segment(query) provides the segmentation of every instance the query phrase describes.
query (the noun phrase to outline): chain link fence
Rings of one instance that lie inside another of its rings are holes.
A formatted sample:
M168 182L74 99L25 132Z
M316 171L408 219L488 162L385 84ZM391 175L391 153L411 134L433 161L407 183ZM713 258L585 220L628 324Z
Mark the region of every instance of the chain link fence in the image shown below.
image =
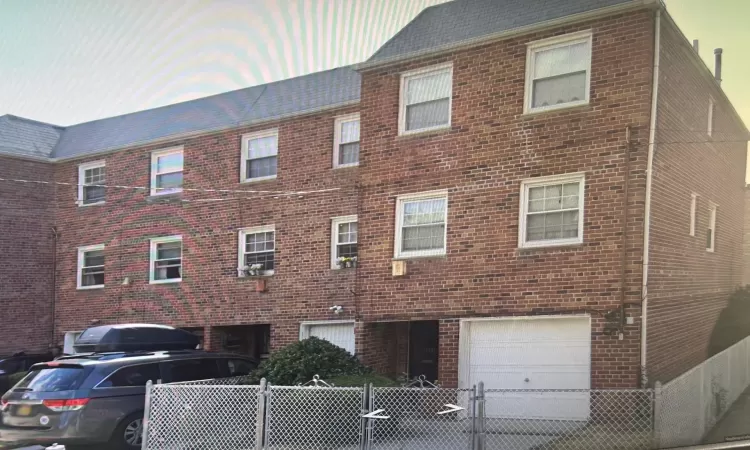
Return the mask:
M484 390L482 383L470 389L424 388L345 388L318 386L311 387L227 385L225 379L212 382L148 385L143 450L298 449L365 450L427 449L434 450L463 449L476 450L537 449L654 449L654 390Z

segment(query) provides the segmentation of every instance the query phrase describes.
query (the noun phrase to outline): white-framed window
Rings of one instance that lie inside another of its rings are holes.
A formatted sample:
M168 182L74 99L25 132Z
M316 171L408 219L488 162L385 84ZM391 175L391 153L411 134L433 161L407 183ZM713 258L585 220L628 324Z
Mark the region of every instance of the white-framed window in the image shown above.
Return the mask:
M360 139L360 120L359 113L349 115L336 118L334 124L334 130L335 134L334 139L333 164L333 168L354 166L358 165L359 161Z
M105 285L105 265L104 244L96 245L78 247L77 280L77 289L90 289L103 288Z
M589 30L528 43L527 48L526 75L524 113L538 112L586 104L589 102L592 36Z
M182 236L178 235L150 239L150 284L182 282Z
M261 275L273 275L275 268L275 225L267 225L258 227L244 228L239 231L238 255L238 272L239 276L247 276L251 270Z
M183 147L174 147L176 148L165 149L152 152L151 157L151 190L150 195L164 195L182 192L183 180Z
M347 266L346 262L356 263L357 259L358 224L356 215L337 217L332 218L331 243L331 269L337 269L342 268ZM353 266L353 264L348 265Z
M584 190L585 177L582 173L528 179L521 182L519 233L519 248L545 247L562 245L579 244L583 242Z
M105 203L106 195L104 184L106 184L106 168L104 159L79 165L78 178L78 205L82 206Z
M707 133L710 138L713 134L714 128L714 120L715 106L713 98L709 98L708 116L707 127Z
M240 177L241 182L259 181L277 178L278 149L278 129L273 129L242 135L242 151Z
M451 121L452 91L452 78L453 68L452 63L437 65L408 72L401 74L399 120L399 135L450 127Z
M397 201L395 239L395 249L394 254L395 258L403 258L444 255L446 254L447 221L448 195L447 191L438 191L398 196Z
M696 227L697 209L697 194L693 193L691 195L690 212L689 236L695 236Z
M706 238L706 251L711 252L715 252L715 241L716 227L717 209L717 205L711 203L709 206L708 223Z

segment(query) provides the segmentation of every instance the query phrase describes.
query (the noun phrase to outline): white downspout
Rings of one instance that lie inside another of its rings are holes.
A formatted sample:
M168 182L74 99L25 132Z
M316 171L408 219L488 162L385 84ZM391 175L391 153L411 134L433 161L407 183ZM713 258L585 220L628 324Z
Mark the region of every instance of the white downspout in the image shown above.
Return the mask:
M644 236L642 274L642 303L641 326L641 367L642 383L646 384L645 370L647 361L647 327L648 293L649 256L651 199L652 183L653 161L655 147L659 78L660 50L660 24L661 8L655 12L655 28L653 73L651 107L648 151L646 187L644 218Z

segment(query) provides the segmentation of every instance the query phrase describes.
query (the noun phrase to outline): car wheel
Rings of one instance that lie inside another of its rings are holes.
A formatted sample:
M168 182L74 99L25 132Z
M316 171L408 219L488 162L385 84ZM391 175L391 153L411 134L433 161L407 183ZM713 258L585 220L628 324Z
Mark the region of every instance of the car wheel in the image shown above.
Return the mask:
M125 450L141 449L143 433L143 413L135 413L125 418L118 426L115 430L111 439L111 444L113 448Z

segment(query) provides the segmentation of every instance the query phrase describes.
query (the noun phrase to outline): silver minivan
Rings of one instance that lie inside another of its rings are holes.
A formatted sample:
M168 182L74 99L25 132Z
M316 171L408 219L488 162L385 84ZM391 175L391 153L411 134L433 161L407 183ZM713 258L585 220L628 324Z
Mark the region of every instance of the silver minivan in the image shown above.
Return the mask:
M117 449L141 449L146 381L181 382L247 375L257 367L257 361L247 357L225 353L212 353L194 350L175 350L170 351L100 353L76 355L32 366L30 372L0 399L0 446L11 444L21 445L58 443L70 448L80 445Z

